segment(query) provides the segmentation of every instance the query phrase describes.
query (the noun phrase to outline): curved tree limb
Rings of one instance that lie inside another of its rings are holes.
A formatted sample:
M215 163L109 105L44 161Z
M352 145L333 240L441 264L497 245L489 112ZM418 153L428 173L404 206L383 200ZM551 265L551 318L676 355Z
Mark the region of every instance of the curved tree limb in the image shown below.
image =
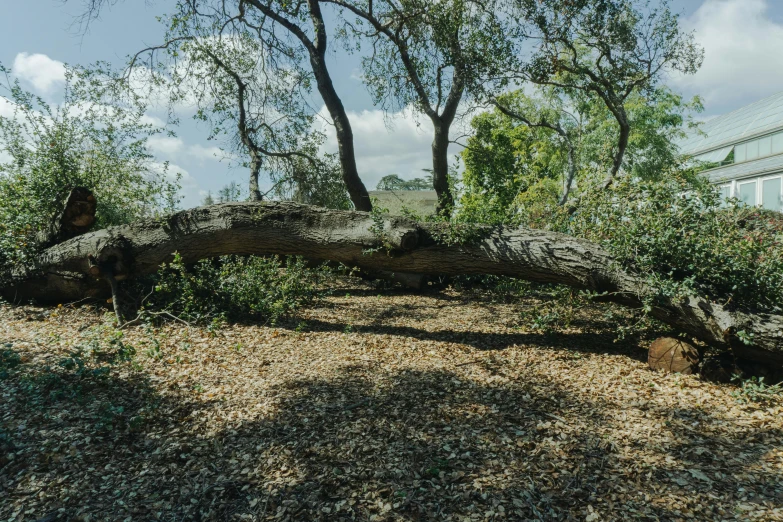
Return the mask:
M285 202L229 203L179 212L163 219L153 219L85 234L43 251L37 269L15 275L15 283L1 290L9 298L62 302L107 293L106 280L93 274L111 273L118 280L155 272L162 263L169 262L177 251L185 263L227 254L300 255L316 260L331 260L373 271L446 275L477 274L503 275L544 283L556 283L603 294L601 298L634 308L643 307L645 298L656 294L640 277L619 268L617 262L599 245L569 236L541 230L478 227L469 243L449 246L437 238L448 237L443 225L417 223L404 218L387 216L380 218L364 212L330 210ZM653 317L711 345L733 349L738 356L783 367L783 316L738 312L694 295L684 300L656 300L650 312Z

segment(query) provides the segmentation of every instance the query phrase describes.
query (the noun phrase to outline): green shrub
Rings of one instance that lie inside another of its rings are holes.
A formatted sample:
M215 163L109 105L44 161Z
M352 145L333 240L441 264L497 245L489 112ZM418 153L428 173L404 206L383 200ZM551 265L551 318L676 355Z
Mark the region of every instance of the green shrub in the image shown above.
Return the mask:
M769 385L764 382L764 377L751 377L748 379L742 379L738 376L734 376L733 381L738 382L739 387L736 391L732 392L732 396L740 403L746 403L750 402L765 403L783 400L783 384L779 383L774 385Z
M93 72L68 69L62 102L54 105L22 89L18 81L12 80L11 71L0 65L0 78L5 77L5 82L0 82L0 99L12 110L10 115L0 117L0 156L8 159L0 161L0 277L16 266L33 264L37 253L38 236L48 230L71 188L84 187L92 191L97 201L95 228L124 224L174 208L179 187L176 180L167 176L168 165L156 163L147 148L147 139L165 130L146 121L144 101L112 88L116 84L103 82Z
M179 254L175 254L173 262L163 266L158 273L151 304L152 308L165 310L185 320L205 324L217 319L237 320L246 318L274 323L284 316L294 314L305 305L313 302L320 294L320 281L327 273L324 268L309 269L302 258L258 257L225 256L215 259L200 261L188 267L184 264Z
M643 180L623 176L608 190L587 190L574 195L575 208L559 207L546 195L539 203L548 211L535 213L520 212L516 206L494 207L488 202L486 208L493 208L485 223L515 225L515 219L530 227L557 231L599 243L611 253L623 269L640 274L660 297L677 298L687 295L700 295L725 305L753 312L778 312L783 310L783 214L746 206L735 200L727 204L713 185L691 171L675 170L658 179ZM477 213L457 214L453 226L468 225L476 219Z
M757 311L778 311L783 309L783 216L777 213L737 204L726 206L715 188L702 179L683 173L672 173L667 179L660 181L619 180L611 190L586 194L574 214L561 211L552 223L539 223L572 235L598 242L608 249L625 268L641 274L664 296L675 297L690 294L702 295L715 301Z

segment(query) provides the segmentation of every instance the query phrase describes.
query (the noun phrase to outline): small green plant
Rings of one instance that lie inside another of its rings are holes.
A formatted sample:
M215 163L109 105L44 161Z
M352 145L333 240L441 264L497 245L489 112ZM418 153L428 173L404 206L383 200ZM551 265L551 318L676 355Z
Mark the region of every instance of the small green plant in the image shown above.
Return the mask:
M146 355L151 358L157 360L161 360L163 356L160 343L158 340L153 338L151 342L151 346L149 346L145 352Z
M217 337L220 331L225 327L226 323L225 317L222 315L212 318L212 319L207 326L207 331L209 335L213 338Z
M482 223L463 219L464 216L458 215L453 219L448 220L436 215L428 216L428 220L435 225L430 229L434 240L447 246L464 245L476 242L488 236L496 227L494 223L490 224Z
M388 209L380 207L377 198L373 202L373 207L370 216L373 223L370 227L369 231L377 240L378 246L364 249L363 254L368 255L382 251L390 252L393 248L385 228L385 217L390 213Z
M731 393L739 403L746 403L751 402L764 403L783 399L783 383L772 385L764 384L764 377L751 377L748 379L742 379L740 375L735 375L732 380L739 383L739 388Z
M323 294L319 283L330 275L324 267L309 268L303 258L254 257L228 256L200 261L192 265L186 265L179 254L175 254L173 261L158 272L149 307L164 310L184 320L208 325L209 333L215 336L227 320L256 319L274 324L285 316L293 315L303 307L313 302Z
M11 374L21 363L21 357L17 352L12 349L12 343L6 343L2 349L0 349L0 380L9 378Z
M521 311L521 320L534 330L547 334L553 333L569 327L574 318L577 309L586 303L584 295L568 287L547 285L538 285L533 287L528 295L537 299L539 302Z

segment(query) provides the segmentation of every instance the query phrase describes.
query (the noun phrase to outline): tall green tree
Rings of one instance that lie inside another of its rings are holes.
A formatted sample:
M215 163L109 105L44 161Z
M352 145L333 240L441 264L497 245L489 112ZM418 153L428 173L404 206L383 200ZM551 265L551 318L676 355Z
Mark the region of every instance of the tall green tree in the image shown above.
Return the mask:
M612 149L612 160L606 171L602 185L608 188L620 170L630 141L631 127L627 104L633 95L653 96L667 70L688 74L695 73L702 63L703 51L695 42L692 34L682 31L677 15L671 12L668 0L662 0L654 5L648 0L513 0L519 22L527 36L537 43L530 57L523 60L512 76L532 84L555 87L573 99L582 96L600 99L614 119L617 127L617 137Z
M448 177L449 170L448 153L450 131L460 107L478 88L491 79L501 77L512 56L513 43L503 16L505 1L449 0L435 2L423 0L322 0L341 7L353 18L349 26L360 41L369 40L372 52L363 58L364 78L377 104L387 110L413 107L428 118L433 125L432 160L433 185L438 197L438 212L443 215L450 215L454 202Z
M367 190L359 175L356 162L353 133L347 113L340 97L335 88L326 58L329 47L329 34L321 0L178 0L171 21L179 33L160 45L147 49L148 65L166 73L169 63L157 68L154 62L155 52L181 41L204 36L199 29L210 27L215 32L213 37L237 38L240 34L252 38L256 49L245 59L263 62L273 67L277 74L287 70L301 71L304 66L309 68L316 87L333 122L338 145L338 155L343 183L356 210L370 211L372 206ZM111 0L90 0L86 3L85 18L94 19ZM228 64L237 72L234 64Z
M612 164L617 136L616 121L601 99L587 96L565 99L557 89L542 86L529 95L520 90L498 97L498 106L492 111L476 116L471 123L475 134L468 139L462 155L465 166L463 177L462 215L476 221L521 220L533 214L545 214L563 203L574 186L586 188ZM702 110L698 98L688 102L664 86L646 95L635 93L628 98L626 105L629 128L628 145L620 168L629 178L656 181L681 166L681 160L676 141L684 135L691 114Z
M248 197L251 201L260 201L263 197L259 178L263 169L272 185L270 191L280 196L286 188L299 181L298 170L304 167L315 170L325 168L318 156L318 149L325 139L324 134L313 130L314 114L306 102L310 87L311 74L300 68L278 66L256 37L243 25L228 33L214 25L203 26L199 18L185 20L185 15L172 15L168 21L169 29L164 47L169 57L169 72L172 102L185 98L199 107L195 117L210 126L210 139L219 139L230 157L238 158L238 163L249 169Z

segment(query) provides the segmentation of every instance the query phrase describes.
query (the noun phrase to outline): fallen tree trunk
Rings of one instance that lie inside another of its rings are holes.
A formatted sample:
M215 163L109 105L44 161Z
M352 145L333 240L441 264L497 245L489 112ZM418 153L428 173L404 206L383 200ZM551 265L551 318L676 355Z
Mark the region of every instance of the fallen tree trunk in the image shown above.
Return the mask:
M655 293L639 277L619 269L614 259L600 246L584 240L541 230L479 228L465 245L447 245L442 239L446 230L443 225L424 224L397 217L380 217L362 212L336 211L284 202L230 203L183 211L161 219L146 220L128 226L114 227L82 235L44 250L37 269L13 276L15 283L2 290L7 299L63 302L108 292L107 275L119 280L155 272L163 262L169 262L176 250L186 263L226 254L301 255L311 259L336 261L371 271L441 275L486 274L504 275L544 283L556 283L604 294L601 298L631 307L641 307L645 297ZM712 346L731 348L738 356L783 367L783 316L737 312L695 296L680 301L656 300L650 315Z

